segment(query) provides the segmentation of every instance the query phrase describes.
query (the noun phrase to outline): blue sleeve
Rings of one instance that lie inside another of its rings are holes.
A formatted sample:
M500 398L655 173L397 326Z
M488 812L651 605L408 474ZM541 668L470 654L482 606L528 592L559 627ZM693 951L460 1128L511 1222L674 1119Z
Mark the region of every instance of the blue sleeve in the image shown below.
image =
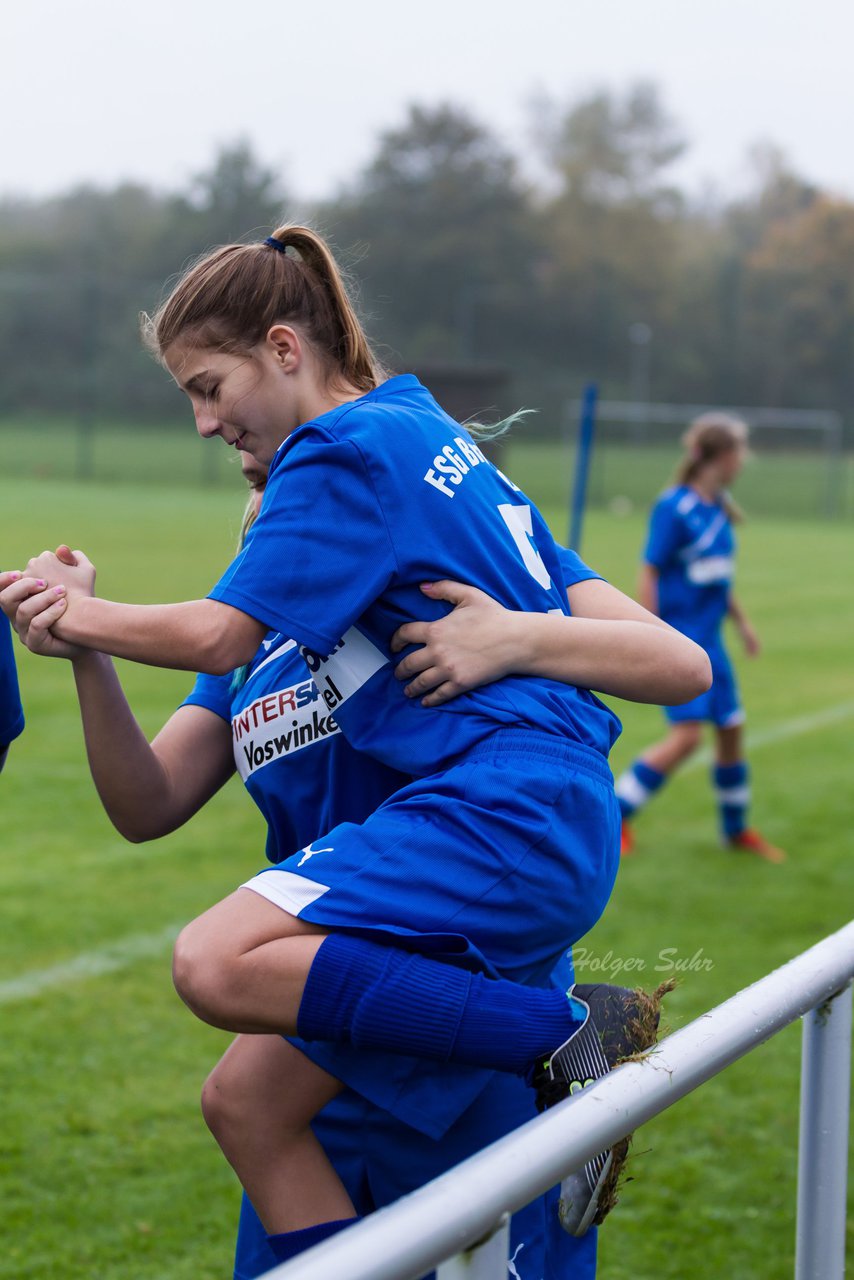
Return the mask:
M304 436L271 472L260 515L251 530L245 546L210 593L211 598L231 605L322 654L329 653L352 624L385 591L396 569L396 560L381 504L361 451L352 440L335 440L318 431Z
M8 746L24 729L24 717L19 692L10 625L6 617L0 614L0 747Z
M683 542L683 532L675 504L665 496L658 501L652 510L647 540L642 559L647 563L659 569L664 568L673 558Z
M226 675L214 676L203 674L197 675L193 689L180 705L185 706L199 706L209 710L230 724L231 720L231 707L232 699L231 690L232 672Z
M591 580L603 580L601 576L584 563L575 551L557 545L557 551L565 586L568 588L580 582Z

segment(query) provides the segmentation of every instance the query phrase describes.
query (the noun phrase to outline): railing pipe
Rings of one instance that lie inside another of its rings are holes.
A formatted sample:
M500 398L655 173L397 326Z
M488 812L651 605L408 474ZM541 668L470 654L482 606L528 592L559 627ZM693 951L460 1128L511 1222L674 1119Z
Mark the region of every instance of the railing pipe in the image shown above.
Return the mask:
M854 921L661 1042L644 1061L624 1064L601 1081L535 1119L412 1194L268 1273L268 1280L417 1280L440 1262L466 1250L492 1233L505 1216L524 1206L590 1158L670 1106L805 1013L824 1004L854 976Z

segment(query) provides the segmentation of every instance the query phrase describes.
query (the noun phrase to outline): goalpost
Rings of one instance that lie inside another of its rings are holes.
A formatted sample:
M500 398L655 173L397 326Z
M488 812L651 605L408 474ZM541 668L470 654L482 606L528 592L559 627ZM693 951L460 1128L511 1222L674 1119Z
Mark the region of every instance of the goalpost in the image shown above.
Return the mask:
M749 424L755 458L739 479L739 497L750 513L834 519L845 514L849 498L842 416L835 411L779 408L762 406L748 407L604 400L597 405L597 438L590 475L588 503L595 506L610 506L617 514L641 507L645 509L666 484L678 454L680 436L692 419L714 408L743 418ZM581 401L571 401L565 405L563 439L574 442Z

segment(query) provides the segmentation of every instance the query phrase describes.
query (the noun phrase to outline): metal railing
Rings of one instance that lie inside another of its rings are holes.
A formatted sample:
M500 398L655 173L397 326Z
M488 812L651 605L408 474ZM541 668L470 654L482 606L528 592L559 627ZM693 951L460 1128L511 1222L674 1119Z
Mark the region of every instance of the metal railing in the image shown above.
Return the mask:
M624 1064L595 1085L548 1111L417 1191L267 1274L267 1280L416 1280L438 1266L438 1280L507 1280L508 1216L638 1126L663 1111L804 1014L795 1280L843 1280L846 1184L854 961L854 921L663 1041L642 1061Z

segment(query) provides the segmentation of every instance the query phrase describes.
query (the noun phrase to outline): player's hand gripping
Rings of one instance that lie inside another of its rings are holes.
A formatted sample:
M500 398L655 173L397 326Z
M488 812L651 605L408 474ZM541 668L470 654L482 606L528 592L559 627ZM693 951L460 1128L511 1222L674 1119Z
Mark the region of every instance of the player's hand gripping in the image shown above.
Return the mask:
M479 589L449 580L421 585L421 589L430 599L447 601L455 607L447 616L432 622L417 621L403 624L392 636L391 649L395 654L412 645L421 646L405 657L394 670L397 680L408 681L404 691L409 698L421 697L422 706L438 706L467 691L502 678L515 669L523 638L519 630L523 615L505 608Z
M0 606L24 644L34 652L46 656L74 659L84 651L56 637L51 630L67 611L69 595L92 595L96 571L82 552L74 552L62 544L55 554L47 552L29 562L25 574L16 571L0 574ZM50 579L54 577L72 578L73 588Z

